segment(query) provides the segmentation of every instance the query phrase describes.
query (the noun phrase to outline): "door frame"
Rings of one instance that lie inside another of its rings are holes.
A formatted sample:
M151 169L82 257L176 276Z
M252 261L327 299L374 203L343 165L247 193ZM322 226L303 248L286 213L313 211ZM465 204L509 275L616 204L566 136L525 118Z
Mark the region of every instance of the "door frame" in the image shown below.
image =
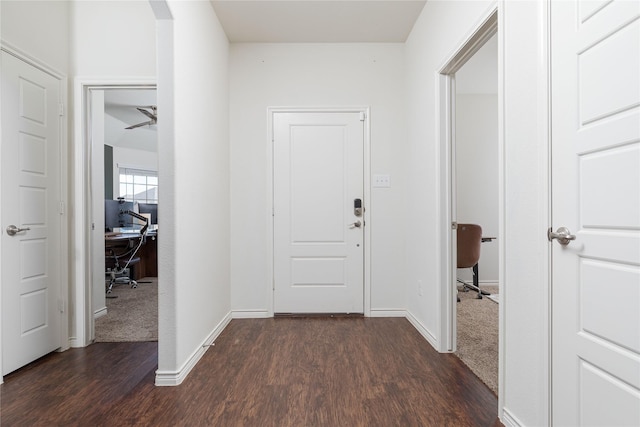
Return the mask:
M504 146L504 132L501 125L504 117L503 108L502 48L503 44L498 27L498 10L495 4L447 59L437 74L438 111L439 171L440 186L439 239L443 255L440 260L441 294L441 346L440 351L453 353L456 349L456 298L454 290L456 279L456 267L453 261L456 257L456 243L452 236L452 223L455 219L455 79L455 73L493 36L498 34L498 74L498 80L499 162L500 166L499 177L499 234L498 238L499 250L499 279L504 278L504 254L502 250L504 246L504 174L503 170ZM502 294L504 285L500 283Z
M75 304L75 337L71 338L70 343L72 347L83 347L91 344L94 334L94 317L92 299L92 275L93 269L91 253L91 216L92 200L91 187L92 183L91 158L92 152L91 148L90 119L89 113L90 103L89 95L91 90L98 89L157 89L156 77L138 78L89 78L79 77L74 79L74 142L73 165L74 176L73 191L75 203L73 216L76 220L74 239L73 244L75 260L73 265L75 280L74 286Z
M59 277L59 293L58 297L60 313L60 347L58 351L63 351L69 348L70 344L69 329L69 263L69 229L68 168L68 138L67 77L61 72L35 57L1 39L0 44L0 50L5 53L11 55L28 64L48 74L58 80L59 88L59 99L61 104L59 137L60 155L59 159L60 163L60 200L61 204L60 227L59 246L61 255L61 261ZM0 319L0 366L2 366L2 355L1 316ZM2 289L0 285L0 306L2 295ZM4 381L0 375L0 384ZM0 275L2 268L0 260Z
M267 225L266 253L267 259L267 280L266 284L269 296L266 317L274 317L275 284L274 277L274 223L273 219L274 203L274 182L273 178L274 168L273 163L274 159L273 152L274 147L273 128L274 114L279 113L361 113L365 114L364 129L363 164L364 205L365 209L363 219L366 225L364 229L364 258L363 262L364 278L363 288L364 310L364 317L371 317L371 274L370 269L371 243L371 229L372 225L370 220L371 202L371 160L370 137L370 107L364 106L360 107L267 107L267 165L266 169L267 197L267 209L266 213Z
M498 38L498 152L499 175L498 179L499 191L499 234L497 240L499 247L498 264L501 300L503 301L507 286L505 278L505 176L504 87L504 75L503 70L504 58L504 35L500 30L503 26L498 4L490 7L467 35L446 59L436 75L438 151L439 163L439 196L440 206L438 228L440 246L442 255L439 262L440 281L439 298L441 308L440 317L440 346L438 350L442 352L454 352L456 348L456 318L457 306L455 289L456 279L456 242L452 234L453 222L456 218L455 193L455 73L495 34ZM504 303L499 303L499 406L499 412L503 405L502 399L504 387L504 350L505 346Z

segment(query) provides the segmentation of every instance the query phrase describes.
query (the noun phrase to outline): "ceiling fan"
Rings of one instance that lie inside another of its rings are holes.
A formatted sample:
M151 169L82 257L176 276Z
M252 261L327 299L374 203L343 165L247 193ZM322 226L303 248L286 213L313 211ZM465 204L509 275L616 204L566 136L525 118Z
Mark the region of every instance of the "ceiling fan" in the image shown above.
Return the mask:
M153 125L157 123L157 106L148 106L136 107L136 109L145 115L151 120L139 123L125 128L126 129L132 129L140 127L149 125Z

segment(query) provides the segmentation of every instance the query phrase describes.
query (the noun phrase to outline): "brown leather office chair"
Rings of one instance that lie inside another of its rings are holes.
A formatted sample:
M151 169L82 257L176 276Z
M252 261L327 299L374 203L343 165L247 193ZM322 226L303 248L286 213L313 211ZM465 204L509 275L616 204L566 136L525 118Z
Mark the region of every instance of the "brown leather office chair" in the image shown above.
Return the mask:
M459 279L456 280L463 284L463 290L466 291L469 289L476 290L478 293L477 299L481 299L483 294L479 286L478 271L478 262L480 257L482 238L482 229L480 225L474 224L458 224L457 233L457 268L471 268L473 272L473 285L469 284Z

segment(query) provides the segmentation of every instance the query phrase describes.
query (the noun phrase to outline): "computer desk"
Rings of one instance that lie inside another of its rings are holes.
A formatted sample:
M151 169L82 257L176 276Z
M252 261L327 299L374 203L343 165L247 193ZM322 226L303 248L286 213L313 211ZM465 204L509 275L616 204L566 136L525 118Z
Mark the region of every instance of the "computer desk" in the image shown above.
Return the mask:
M138 280L144 277L158 277L157 256L157 230L147 232L145 243L139 249L137 253L134 257L140 258L140 262L131 267L133 280ZM116 250L119 254L132 246L137 244L140 234L138 233L126 232L122 233L118 232L105 233L105 250L110 249Z

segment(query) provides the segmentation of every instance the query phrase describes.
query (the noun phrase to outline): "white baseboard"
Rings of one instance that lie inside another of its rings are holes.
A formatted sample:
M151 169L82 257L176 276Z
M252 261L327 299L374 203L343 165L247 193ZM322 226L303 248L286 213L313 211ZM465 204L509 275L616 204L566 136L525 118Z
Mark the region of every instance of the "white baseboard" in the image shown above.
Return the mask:
M94 312L94 319L97 319L107 314L107 308L106 306L104 307L99 309Z
M518 419L505 408L503 408L503 413L501 418L501 422L506 426L504 427L522 427L523 425Z
M200 346L194 350L194 351L184 364L176 371L156 371L155 386L176 386L182 383L189 373L202 357L209 347L226 327L232 319L232 314L230 311L218 324Z
M407 317L407 312L403 309L370 309L370 317Z
M499 281L495 280L480 280L479 283L482 286L499 286Z
M232 319L242 319L263 318L270 318L274 315L265 310L232 310Z
M438 341L433 334L431 334L427 328L410 312L406 310L406 318L431 345L438 351L439 347Z

